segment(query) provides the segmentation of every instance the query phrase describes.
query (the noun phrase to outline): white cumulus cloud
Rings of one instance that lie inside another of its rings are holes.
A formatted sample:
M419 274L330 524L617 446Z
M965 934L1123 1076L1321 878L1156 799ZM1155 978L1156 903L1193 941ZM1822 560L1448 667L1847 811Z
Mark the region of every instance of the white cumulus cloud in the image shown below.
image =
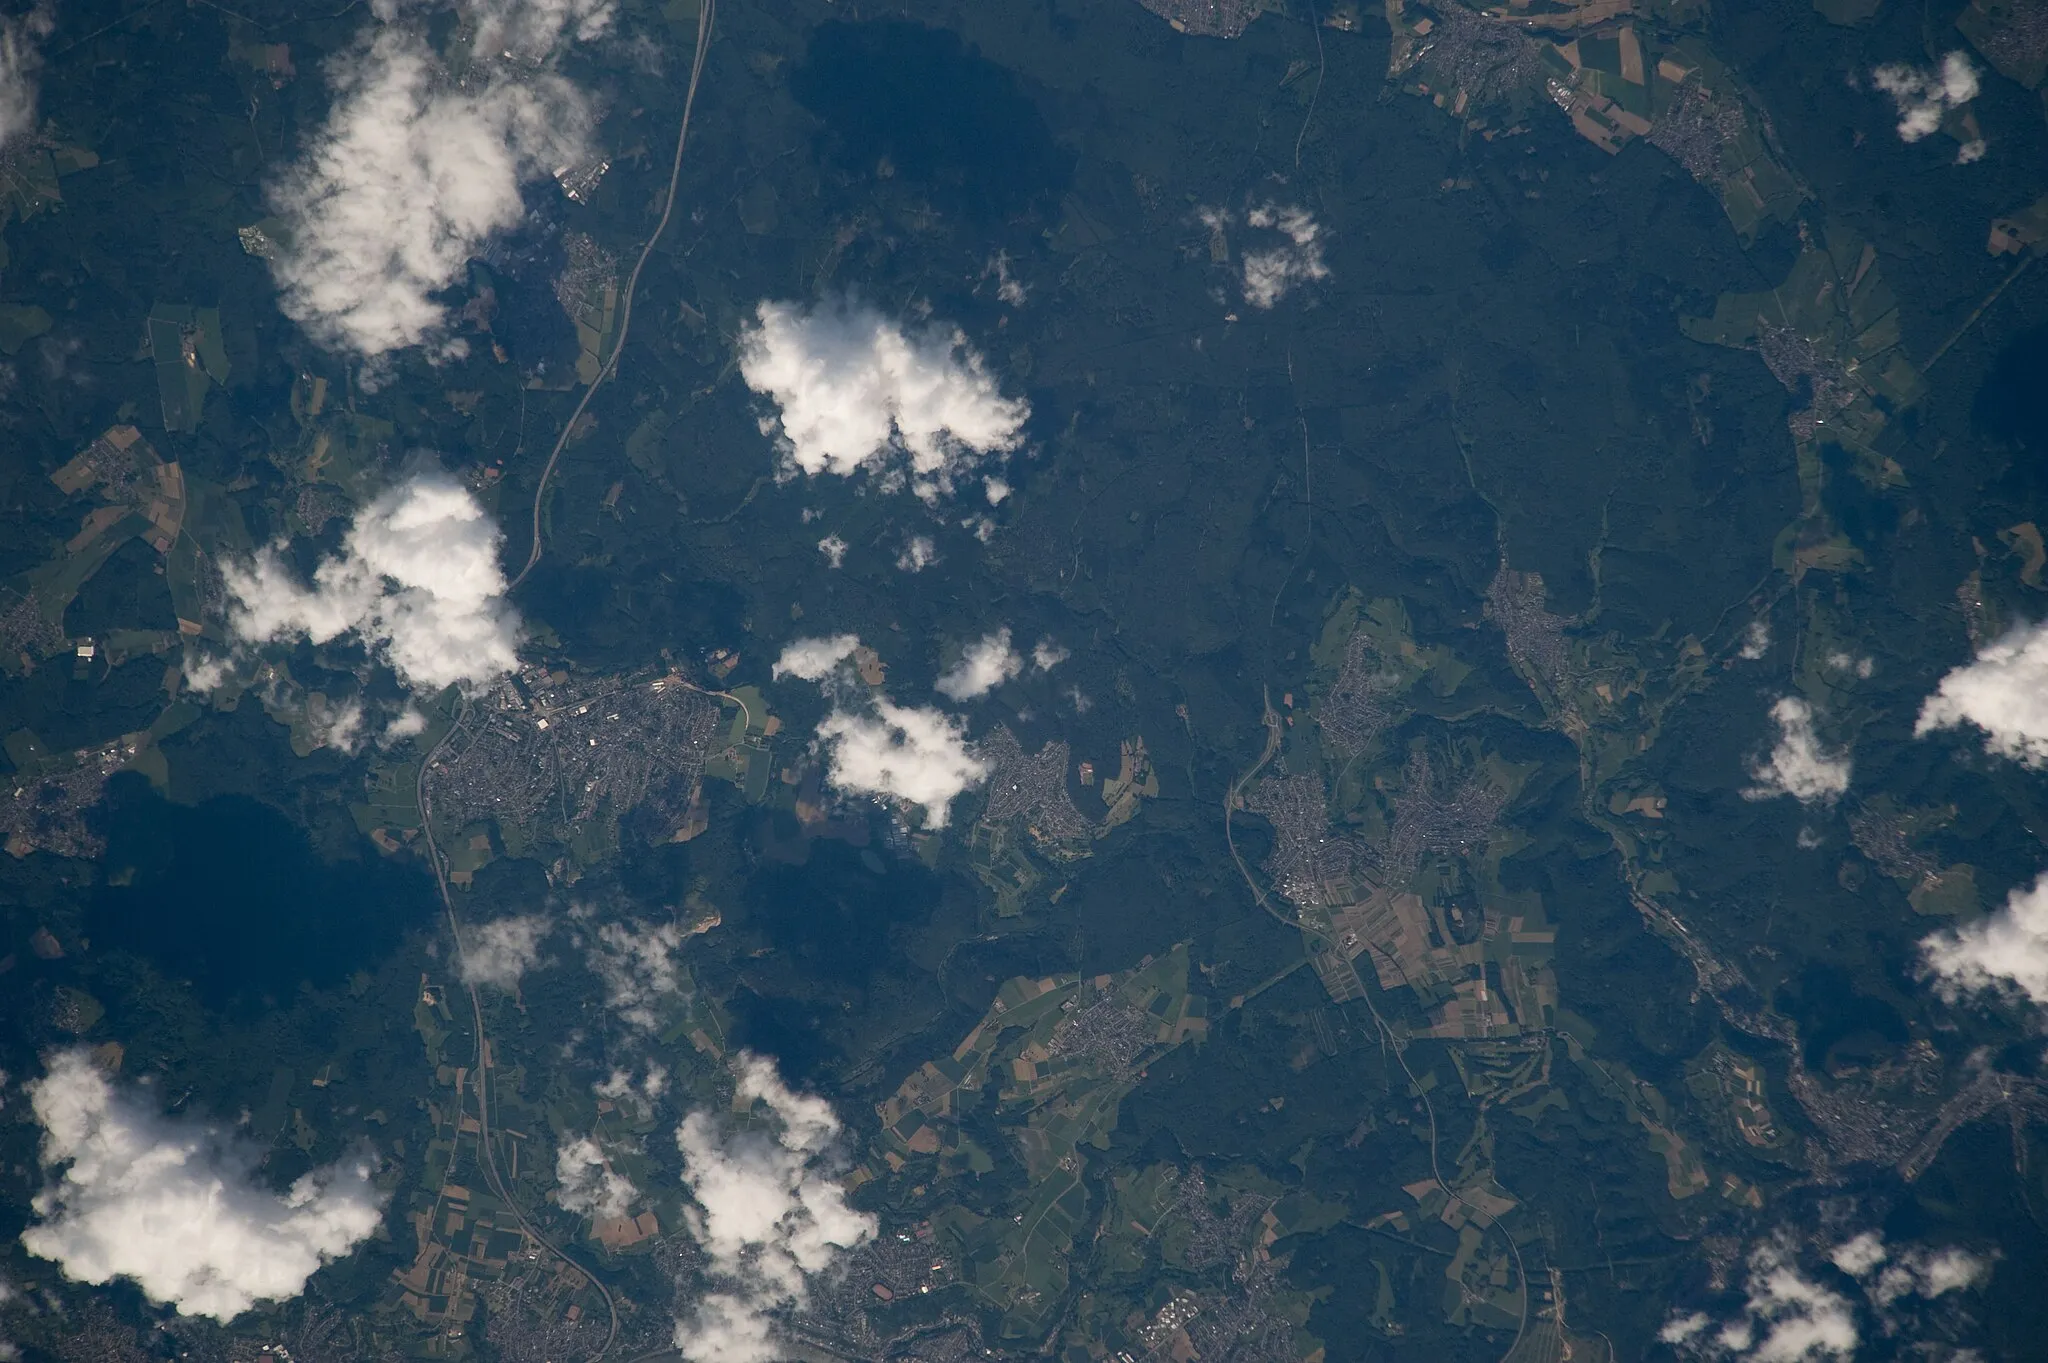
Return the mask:
M424 733L427 727L426 715L417 708L408 706L396 716L384 727L380 740L382 745L389 745Z
M1004 455L1020 446L1029 404L1006 397L962 332L933 324L909 330L866 304L844 299L815 305L763 300L739 339L740 370L749 388L773 401L778 415L765 423L793 467L809 475L885 471L906 456L912 489L928 499L951 490L954 477L986 457Z
M41 4L25 16L0 21L0 148L35 130L37 115L38 79L42 59L39 41L49 34L55 22L48 4Z
M1244 300L1253 307L1270 310L1300 283L1323 280L1329 276L1321 242L1322 229L1304 207L1266 204L1247 213L1247 226L1280 235L1281 243L1245 252L1242 262Z
M328 64L334 103L300 159L272 189L273 205L289 227L290 243L272 259L282 310L323 346L371 358L430 340L444 328L444 309L431 295L453 284L490 237L517 224L523 215L522 185L584 155L592 118L583 95L562 77L526 62L477 63L461 81L452 80L426 42L409 24L390 24ZM484 27L504 41L526 42L541 35L555 10L544 6L490 7Z
M2048 873L2042 874L2031 887L2013 889L2001 909L1976 922L1931 935L1921 941L1922 963L1941 993L1952 1001L1970 991L2019 992L2037 1004L2048 1005Z
M1687 1357L1741 1360L1745 1363L1817 1363L1854 1358L1865 1339L1874 1333L1893 1338L1913 1333L1917 1305L1982 1283L1989 1277L1990 1261L1958 1248L1889 1247L1877 1231L1866 1231L1815 1255L1803 1255L1796 1239L1783 1233L1754 1247L1746 1260L1743 1303L1719 1315L1699 1310L1672 1313L1658 1337ZM1837 1269L1850 1283L1830 1272Z
M1751 777L1757 784L1743 791L1745 799L1760 800L1789 795L1804 804L1829 803L1847 791L1853 766L1847 752L1826 748L1817 737L1812 706L1802 698L1787 696L1777 701L1770 712L1779 729L1779 740L1765 757L1751 765Z
M306 719L310 730L320 746L329 747L345 754L353 753L360 742L363 722L363 708L359 699L351 697L338 701L308 697Z
M487 55L498 54L532 61L544 59L570 38L588 42L606 33L615 15L615 0L473 0L460 6L465 18L476 27L472 50ZM408 7L405 0L377 0L373 7L380 17L390 20Z
M545 915L528 914L503 917L485 923L470 932L461 952L460 973L465 983L486 984L508 991L515 987L524 973L538 963L540 942L547 936L551 926Z
M1040 639L1033 649L1032 658L1034 666L1041 671L1049 671L1066 661L1071 655L1068 649L1048 637Z
M21 1349L4 1335L0 1333L0 1363L17 1363L21 1356ZM6 1279L0 1277L0 1308L5 1308L20 1300L22 1294Z
M165 1118L144 1093L119 1091L82 1051L53 1054L46 1076L27 1085L42 1130L41 1161L56 1177L33 1202L38 1221L20 1237L30 1253L57 1262L69 1279L94 1284L129 1278L152 1300L186 1313L228 1321L256 1304L295 1297L319 1266L349 1253L380 1225L385 1197L372 1183L369 1157L347 1159L308 1172L281 1195L262 1185L255 1170L264 1152L221 1124Z
M1913 1289L1920 1295L1933 1298L1955 1291L1977 1287L1989 1278L1992 1265L1987 1259L1954 1246L1912 1259L1908 1264L1914 1279Z
M592 1084L593 1093L623 1111L636 1114L636 1120L651 1116L654 1103L666 1089L668 1080L666 1069L657 1063L650 1064L648 1073L643 1081L636 1083L632 1069L615 1066L608 1077Z
M919 535L909 539L899 554L896 563L897 569L914 574L919 573L936 561L938 557L934 541L928 536Z
M982 277L983 281L993 278L997 281L997 296L1000 301L1012 307L1021 307L1026 303L1028 295L1026 287L1011 274L1011 261L1006 252L998 251L985 265Z
M1990 1259L1953 1246L1932 1250L1912 1245L1896 1251L1886 1244L1881 1232L1866 1230L1837 1246L1829 1256L1834 1265L1858 1281L1872 1305L1882 1310L1911 1297L1932 1301L1953 1292L1975 1288L1988 1280L1993 1266Z
M1775 1239L1754 1248L1747 1262L1746 1299L1732 1315L1718 1321L1702 1311L1672 1315L1659 1334L1662 1341L1694 1356L1742 1359L1754 1363L1811 1363L1852 1358L1861 1340L1854 1306L1849 1298L1819 1283L1801 1269L1790 1241Z
M1835 1247L1828 1257L1838 1268L1854 1277L1862 1278L1889 1256L1881 1234L1874 1231L1865 1231Z
M208 694L226 682L233 671L231 659L205 653L193 648L187 648L182 663L185 689L198 694Z
M447 477L423 474L387 491L359 510L338 556L328 558L316 568L311 588L301 586L275 549L260 551L250 562L224 564L223 576L231 598L230 629L246 643L305 638L320 644L351 633L391 665L403 682L417 690L438 691L452 684L477 691L517 665L518 617L504 599L506 583L498 558L501 532L467 489Z
M1892 98L1898 114L1897 131L1902 140L1913 143L1939 130L1945 114L1975 98L1979 92L1979 72L1961 49L1951 51L1936 68L1921 68L1906 64L1889 64L1877 67L1871 74L1874 85Z
M848 633L827 637L805 637L790 641L772 668L772 676L777 679L787 674L806 681L818 682L830 675L860 647L857 635Z
M836 1173L835 1147L842 1128L826 1100L790 1091L768 1059L742 1052L737 1061L736 1109L751 1112L766 1129L734 1130L717 1116L693 1111L676 1131L686 1182L695 1204L685 1212L689 1230L705 1251L715 1290L705 1296L693 1317L676 1325L675 1346L692 1363L773 1363L790 1355L775 1339L773 1314L805 1303L809 1282L832 1267L840 1255L875 1236L875 1219L850 1207Z
M558 1149L556 1201L564 1210L602 1220L615 1219L626 1215L640 1192L629 1179L613 1170L601 1147L590 1136L581 1136L567 1142Z
M687 987L679 953L685 934L683 927L675 922L658 925L631 925L614 922L599 927L587 962L606 987L606 1003L628 1023L644 1032L656 1031L662 1021L657 1010L665 1000L681 997Z
M935 687L940 693L957 702L978 698L1021 673L1025 662L1011 644L1011 630L1004 626L967 647L958 662L935 682Z
M896 799L923 809L927 828L944 827L952 799L985 780L989 767L969 749L961 722L931 707L900 706L876 696L871 711L834 710L821 721L817 733L827 752L827 779L841 791Z
M2048 765L2048 620L2039 624L2017 628L1981 650L1973 662L1950 671L1923 705L1916 726L1916 735L1969 725L1984 732L1986 751L2037 767Z

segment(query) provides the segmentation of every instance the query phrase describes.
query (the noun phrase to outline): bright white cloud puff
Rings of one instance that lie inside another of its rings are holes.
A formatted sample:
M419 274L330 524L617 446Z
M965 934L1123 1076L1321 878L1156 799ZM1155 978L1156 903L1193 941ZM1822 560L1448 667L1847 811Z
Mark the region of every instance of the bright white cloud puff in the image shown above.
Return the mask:
M72 1280L95 1284L129 1279L149 1298L186 1314L228 1321L260 1302L296 1297L318 1267L346 1255L378 1228L386 1198L371 1182L375 1163L364 1155L307 1172L282 1195L263 1185L255 1171L264 1152L225 1124L161 1117L149 1093L120 1090L81 1050L53 1054L47 1075L27 1085L36 1119L43 1128L41 1162L54 1179L33 1202L37 1221L20 1238L30 1253L56 1262Z
M566 1141L557 1151L557 1180L556 1201L564 1210L601 1220L613 1220L626 1215L640 1192L626 1176L615 1171L600 1146L588 1135Z
M926 828L944 828L952 800L987 779L988 765L971 751L961 721L931 707L899 706L878 695L865 710L834 709L819 725L817 732L827 754L827 780L840 791L898 800L922 809Z
M300 585L276 549L261 550L250 562L224 565L223 576L231 599L230 630L244 644L307 638L317 645L352 633L394 669L400 680L418 691L435 692L453 684L475 693L516 668L520 621L504 598L506 583L498 558L502 534L465 486L441 475L422 475L390 489L359 510L339 553L318 565L310 588Z
M1895 1341L1914 1335L1915 1312L1951 1293L1979 1286L1988 1279L1991 1261L1958 1248L1890 1247L1877 1231L1861 1233L1818 1254L1805 1253L1790 1235L1778 1235L1752 1248L1745 1265L1745 1299L1730 1311L1674 1311L1658 1337L1683 1357L1758 1363L1849 1363L1873 1334ZM1932 1355L1961 1361L1966 1354Z
M1904 142L1916 142L1939 130L1947 113L1977 97L1980 87L1978 70L1961 49L1949 52L1937 68L1920 68L1905 64L1890 64L1877 67L1871 74L1874 85L1892 98L1898 114L1897 132Z
M524 914L504 917L489 921L471 930L462 946L459 974L466 983L485 984L507 991L514 989L525 972L539 962L541 942L552 928L545 914Z
M811 1281L830 1270L843 1254L875 1236L876 1221L848 1206L834 1156L841 1123L823 1098L790 1091L768 1059L743 1052L738 1058L736 1108L765 1121L766 1131L736 1131L721 1117L702 1111L690 1113L676 1133L687 1186L695 1203L686 1213L689 1230L705 1251L716 1288L701 1300L694 1315L676 1327L675 1345L691 1363L775 1363L792 1355L775 1337L774 1313L804 1304Z
M2048 872L2027 887L2013 889L2001 909L1980 920L1928 936L1921 943L1922 963L1941 993L1951 1001L1973 992L2021 994L2037 1005L2048 1005Z
M1326 279L1330 273L1323 254L1322 229L1305 207L1266 205L1250 210L1246 219L1248 228L1279 234L1280 243L1246 251L1242 259L1243 290L1246 303L1259 309L1271 309L1300 284Z
M42 3L25 16L0 20L0 148L35 131L37 117L38 79L42 60L40 44L53 28L54 17L48 5Z
M772 676L777 679L787 675L806 681L819 682L832 675L837 668L851 658L860 645L858 636L849 633L826 637L801 637L787 644L772 669Z
M2017 628L1981 650L1972 662L1948 672L1922 706L1915 732L1920 735L1968 725L1984 733L1986 751L2036 767L2048 766L2048 622Z
M655 925L614 922L600 926L586 960L606 988L606 1003L630 1025L643 1032L655 1032L662 1022L661 1011L665 1001L681 997L687 987L679 952L687 933L677 922Z
M813 305L764 300L739 340L740 371L749 388L772 401L777 414L764 423L764 432L775 435L789 465L807 475L883 472L907 461L910 487L927 500L951 491L956 478L985 458L1017 450L1029 409L1025 400L1006 397L962 332L936 325L907 328L865 304L842 299Z
M452 79L400 3L380 4L385 23L365 41L327 64L333 96L326 122L315 132L301 157L272 187L272 203L289 231L271 260L283 311L324 347L370 359L436 339L446 326L445 309L432 296L455 283L491 237L516 225L525 213L521 187L587 156L592 116L583 93L543 64L568 36L594 36L609 18L609 5L573 0L566 4L488 4L469 8L480 53L512 55L513 61L479 60L461 80Z
M1807 805L1830 803L1847 791L1853 767L1848 753L1823 746L1817 734L1813 709L1807 701L1797 697L1783 697L1774 704L1771 714L1779 729L1779 738L1769 753L1751 766L1751 777L1757 784L1743 791L1744 797L1755 801L1788 795Z
M1024 660L1011 645L1011 630L1003 627L968 646L954 666L938 678L935 686L940 693L957 702L979 698L1023 672Z

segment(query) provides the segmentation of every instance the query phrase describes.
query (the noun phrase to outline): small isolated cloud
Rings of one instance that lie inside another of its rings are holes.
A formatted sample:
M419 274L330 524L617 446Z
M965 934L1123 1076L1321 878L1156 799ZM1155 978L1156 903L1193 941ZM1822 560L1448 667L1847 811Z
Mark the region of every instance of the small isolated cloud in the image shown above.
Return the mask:
M957 703L978 698L1021 673L1025 661L1011 646L1011 631L1004 627L968 646L957 663L937 680L934 688Z
M1950 52L1936 68L1921 68L1906 64L1890 64L1877 67L1872 73L1873 84L1892 98L1898 113L1897 131L1904 142L1916 142L1939 130L1946 114L1975 98L1979 92L1979 72L1961 49Z
M629 1179L613 1170L601 1147L590 1136L581 1136L567 1142L558 1149L556 1203L566 1211L604 1221L625 1216L640 1192Z
M248 643L307 638L318 645L351 633L390 665L406 685L429 693L455 684L475 692L516 667L519 618L504 599L506 584L498 559L500 530L465 487L441 475L420 475L389 490L359 510L338 555L319 564L310 589L300 585L276 548L261 551L248 563L223 565L223 578L233 602L229 624L236 638Z
M919 535L908 540L896 561L897 569L915 574L920 572L938 559L935 543L930 537Z
M42 60L40 42L54 28L51 8L45 3L24 16L0 21L0 149L35 130L37 115L38 79Z
M675 1346L692 1363L774 1363L790 1354L775 1338L774 1316L805 1303L810 1282L833 1267L841 1255L873 1238L878 1228L873 1217L850 1208L837 1176L840 1122L823 1098L791 1092L768 1059L742 1052L738 1058L735 1109L754 1114L755 1127L740 1131L704 1110L691 1113L677 1130L686 1184L695 1204L686 1210L686 1225L706 1254L714 1289L701 1300L695 1315L676 1326Z
M1745 660L1754 661L1762 659L1768 653L1772 640L1771 632L1767 620L1759 619L1751 622L1745 631L1743 643L1739 651L1739 656Z
M609 923L599 928L587 962L606 987L606 1001L627 1023L644 1032L653 1032L661 1025L658 1009L664 1000L680 997L685 991L685 979L678 953L686 934L680 924L644 925Z
M1014 308L1022 307L1027 300L1027 291L1024 285L1013 276L1010 268L1011 262L1006 252L998 251L985 265L982 277L984 281L993 278L997 283L997 296L1000 301Z
M1751 776L1758 784L1743 791L1744 799L1760 800L1789 795L1805 804L1830 803L1848 790L1853 763L1846 752L1826 749L1817 737L1812 706L1800 697L1781 697L1770 712L1779 729L1779 740L1767 756L1751 766Z
M867 305L844 299L816 305L763 301L739 340L740 369L749 388L773 401L778 415L763 422L764 433L774 434L790 465L808 475L885 471L906 456L912 489L928 500L951 490L954 478L984 458L1018 449L1029 408L1024 400L1007 398L961 330L934 325L909 330Z
M817 548L826 559L829 568L838 569L842 567L849 545L843 538L835 534L829 534L818 542Z
M1829 1255L1831 1262L1850 1276L1860 1278L1866 1275L1889 1256L1881 1234L1868 1230L1837 1246Z
M652 1118L655 1104L668 1089L670 1081L668 1069L657 1062L648 1062L645 1073L637 1082L631 1067L614 1067L606 1078L592 1084L592 1090L597 1097L608 1100L612 1107L628 1115L628 1121L646 1121Z
M1990 1260L1955 1247L1950 1247L1933 1253L1917 1256L1907 1261L1906 1266L1912 1273L1912 1290L1921 1296L1932 1299L1956 1291L1978 1287L1988 1280L1992 1267Z
M650 1102L659 1099L669 1086L669 1071L658 1063L650 1062L639 1087L643 1096Z
M849 633L834 636L798 638L787 645L772 668L772 676L777 679L789 675L811 682L822 681L849 659L860 646L858 636Z
M43 1128L42 1167L56 1177L33 1202L38 1221L20 1237L31 1254L57 1262L69 1279L98 1285L120 1277L133 1281L150 1300L225 1322L262 1302L295 1298L318 1267L349 1253L378 1228L386 1196L370 1183L375 1164L367 1156L339 1161L304 1174L284 1195L266 1188L255 1172L265 1152L224 1125L162 1117L146 1092L120 1091L79 1049L52 1055L46 1076L27 1085L36 1118Z
M508 992L515 988L524 973L538 963L540 942L549 934L551 924L543 914L527 914L494 919L473 930L461 947L460 976L468 984L487 984Z
M1913 1334L1927 1303L1982 1283L1989 1277L1990 1261L1957 1248L1888 1247L1880 1233L1870 1230L1816 1254L1803 1254L1794 1238L1781 1234L1753 1248L1746 1261L1745 1299L1729 1312L1673 1312L1660 1331L1659 1339L1687 1357L1743 1360L1747 1363L1809 1363L1853 1359L1866 1338L1874 1334L1892 1338Z
M1280 244L1245 252L1242 261L1244 299L1250 305L1264 310L1272 308L1300 283L1324 280L1329 274L1321 243L1322 230L1305 207L1264 205L1250 211L1245 219L1249 227L1279 234L1284 240Z
M353 753L361 738L363 707L357 698L348 698L341 701L320 703L309 700L307 720L320 746L332 748L343 753Z
M460 7L476 26L472 47L475 52L535 61L547 58L568 39L590 42L607 32L615 16L615 0L471 0ZM373 8L380 18L391 19L405 7L405 0L375 0Z
M1049 671L1066 661L1071 656L1069 650L1047 637L1039 640L1034 646L1032 656L1034 666L1041 671Z
M462 82L451 79L425 41L408 26L392 25L328 63L334 101L301 158L272 189L273 206L289 228L289 247L272 258L282 310L322 346L370 358L427 341L444 329L445 309L433 296L453 284L491 236L517 224L523 216L522 185L584 156L592 117L584 98L571 83L527 60L494 67L480 61ZM532 37L553 20L515 20L506 6L491 8L504 39ZM522 6L530 17L550 7Z
M820 723L817 733L827 752L827 779L841 791L899 800L923 809L927 828L944 827L952 799L985 780L989 767L969 749L961 722L931 707L901 707L877 696L870 712L835 710Z
M418 708L409 706L385 725L380 741L384 746L423 734L427 726L426 716Z
M1749 1258L1746 1284L1747 1298L1732 1316L1718 1322L1700 1311L1672 1317L1659 1333L1662 1341L1699 1356L1737 1358L1758 1363L1814 1363L1852 1358L1862 1338L1850 1299L1815 1281L1801 1270L1789 1245L1775 1240L1757 1248Z
M1837 1268L1860 1282L1871 1301L1882 1309L1911 1295L1930 1300L1980 1285L1990 1276L1992 1261L1954 1246L1932 1251L1912 1246L1894 1254L1878 1231L1865 1231L1838 1245L1829 1256Z
M2036 767L2048 766L2048 622L2017 628L1980 651L1973 662L1950 671L1923 705L1916 726L1916 736L1971 724L1985 734L1985 750Z
M1952 1002L1965 994L1981 991L2023 995L2038 1005L2048 1005L2048 873L2043 873L2031 887L2012 889L2004 906L1984 919L1929 936L1921 941L1922 964L1941 994Z
M186 690L200 695L208 694L222 685L229 677L233 669L230 659L188 648L182 662L184 686Z

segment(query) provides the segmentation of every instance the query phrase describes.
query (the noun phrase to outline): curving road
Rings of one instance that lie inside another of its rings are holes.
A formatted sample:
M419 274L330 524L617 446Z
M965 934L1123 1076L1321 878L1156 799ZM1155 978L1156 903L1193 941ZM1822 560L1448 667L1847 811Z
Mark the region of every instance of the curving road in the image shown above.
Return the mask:
M558 1259L572 1267L597 1289L607 1306L609 1326L605 1345L593 1356L592 1363L599 1363L610 1351L618 1336L619 1318L616 1302L609 1288L590 1270L576 1261L533 1224L499 1175L491 1136L489 1078L492 1065L478 986L466 984L477 1042L477 1056L473 1071L476 1079L479 1163L491 1192L511 1210L525 1233ZM467 701L461 702L455 722L421 761L415 789L425 847L459 962L465 946L447 879L444 862L434 835L426 779L436 757L460 731L468 711Z
M701 79L715 12L716 0L701 0L694 56L664 206L659 222L640 252L624 290L617 338L609 357L583 395L555 442L536 488L532 511L532 544L527 561L507 589L516 589L539 563L543 555L542 517L545 496L567 443L599 387L614 374L627 343L638 280L652 252L671 221L693 110Z

